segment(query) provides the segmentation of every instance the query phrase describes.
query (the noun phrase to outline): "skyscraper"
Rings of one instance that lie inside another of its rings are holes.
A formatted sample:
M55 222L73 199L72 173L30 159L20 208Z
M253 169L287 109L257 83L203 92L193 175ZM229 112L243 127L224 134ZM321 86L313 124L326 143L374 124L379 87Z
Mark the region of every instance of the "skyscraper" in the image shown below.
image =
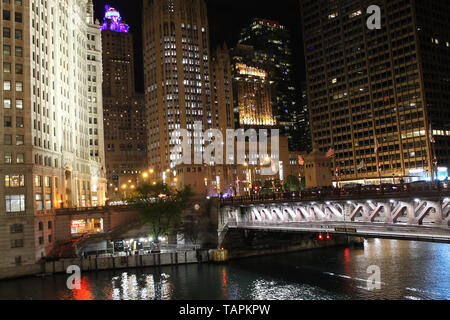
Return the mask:
M275 118L273 114L272 105L270 80L269 75L267 70L263 69L263 64L254 62L255 52L253 46L242 45L238 45L232 50L233 70L233 79L234 84L233 88L235 97L236 109L235 116L238 127L259 126L263 126L270 127L276 124Z
M250 26L243 30L240 37L239 44L252 45L255 51L254 61L262 65L267 72L271 85L271 91L272 107L276 122L280 127L282 136L288 136L290 148L294 150L300 150L303 140L308 138L302 135L300 118L302 113L300 102L300 92L293 75L294 61L292 50L291 37L289 30L276 21L261 19L255 19Z
M77 207L103 205L105 201L105 190L103 147L103 129L100 123L102 111L101 98L101 50L99 25L94 24L92 0L69 0L64 3L51 1L16 0L1 2L1 27L2 65L0 99L2 103L0 110L0 169L2 182L0 186L0 266L5 267L34 263L47 254L54 244L53 226L55 209L63 207ZM93 67L99 68L94 73Z
M117 199L123 189L135 187L141 179L142 172L147 170L147 138L146 115L144 101L144 95L136 93L135 88L134 55L133 38L129 26L125 24L119 12L113 8L106 6L104 21L101 27L102 33L104 78L103 85L104 119L106 156L106 169L108 181L108 194L111 199Z
M170 150L176 150L181 153L180 139L171 139L174 132L180 129L186 129L193 133L195 123L199 123L204 132L212 127L217 115L213 115L211 95L209 34L206 3L202 0L144 0L143 13L143 35L145 86L146 90L145 101L147 110L149 166L154 169L157 176L164 181L173 184L179 171L189 170L196 173L197 178L192 177L192 187L201 188L205 185L203 179L205 175L203 164L197 164L176 170L177 160ZM192 155L203 153L203 136L194 136L192 147Z
M336 167L340 181L352 181L393 182L430 179L439 171L442 178L446 175L445 169L449 164L450 129L449 79L450 69L450 24L447 16L450 11L450 4L446 2L431 2L422 0L358 1L345 1L327 0L311 1L303 0L302 8L308 88L308 95L313 141L321 146L321 151L326 151L333 147L336 153ZM369 30L366 24L368 7L375 4L381 7L381 30Z

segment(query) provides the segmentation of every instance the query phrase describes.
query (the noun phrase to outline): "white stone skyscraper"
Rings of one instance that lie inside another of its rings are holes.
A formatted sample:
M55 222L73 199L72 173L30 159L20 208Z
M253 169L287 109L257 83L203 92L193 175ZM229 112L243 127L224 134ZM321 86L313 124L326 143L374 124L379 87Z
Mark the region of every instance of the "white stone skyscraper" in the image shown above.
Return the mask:
M0 185L0 267L13 267L17 265L34 263L49 252L54 245L54 223L55 209L103 205L105 200L104 156L102 105L102 62L100 25L94 22L92 0L5 0L0 3L2 17L1 22L2 31L0 39L2 67L0 78L3 87L0 91L0 177L3 181Z

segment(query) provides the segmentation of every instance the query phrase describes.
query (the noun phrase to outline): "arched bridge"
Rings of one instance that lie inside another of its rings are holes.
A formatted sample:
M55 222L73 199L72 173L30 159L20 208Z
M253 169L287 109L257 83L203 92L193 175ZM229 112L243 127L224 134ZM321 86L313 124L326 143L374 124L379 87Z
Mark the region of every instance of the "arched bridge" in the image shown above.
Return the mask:
M327 234L344 234L356 236L442 242L450 243L450 189L424 191L415 193L375 194L371 197L367 195L357 194L345 196L338 194L324 196L305 197L295 193L260 197L239 198L227 199L222 200L219 221L219 233L233 228L244 229L254 229L264 231L309 232Z

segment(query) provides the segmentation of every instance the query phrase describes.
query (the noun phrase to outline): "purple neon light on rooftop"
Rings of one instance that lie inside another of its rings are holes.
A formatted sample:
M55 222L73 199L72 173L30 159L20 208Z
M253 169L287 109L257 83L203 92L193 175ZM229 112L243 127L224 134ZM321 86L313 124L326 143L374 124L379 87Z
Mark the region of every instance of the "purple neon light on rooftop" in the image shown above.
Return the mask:
M122 19L120 12L106 4L105 8L105 12L104 21L101 27L101 31L107 30L116 32L127 33L129 32L130 27L122 21Z

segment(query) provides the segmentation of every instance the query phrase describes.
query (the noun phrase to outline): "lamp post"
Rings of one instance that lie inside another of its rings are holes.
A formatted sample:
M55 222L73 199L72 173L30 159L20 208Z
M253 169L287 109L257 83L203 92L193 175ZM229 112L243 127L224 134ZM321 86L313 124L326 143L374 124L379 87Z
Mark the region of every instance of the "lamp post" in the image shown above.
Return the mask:
M121 187L124 193L125 199L127 198L127 192L126 194L127 186L125 183L124 185L121 186L123 187Z

